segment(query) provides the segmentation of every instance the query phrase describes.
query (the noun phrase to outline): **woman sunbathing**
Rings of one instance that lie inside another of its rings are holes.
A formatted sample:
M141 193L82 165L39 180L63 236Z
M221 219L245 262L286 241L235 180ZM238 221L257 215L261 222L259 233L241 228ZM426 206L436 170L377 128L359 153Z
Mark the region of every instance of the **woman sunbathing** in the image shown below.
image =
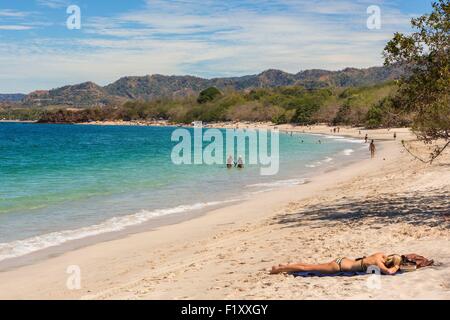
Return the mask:
M433 260L429 260L423 257L413 254L401 256L396 254L387 256L382 253L377 253L370 256L356 259L343 258L339 258L331 262L322 264L306 264L300 263L275 266L272 267L271 274L298 272L315 272L323 274L335 274L341 272L366 272L370 266L378 267L383 274L390 275L394 275L399 269L409 270L430 265L433 263Z

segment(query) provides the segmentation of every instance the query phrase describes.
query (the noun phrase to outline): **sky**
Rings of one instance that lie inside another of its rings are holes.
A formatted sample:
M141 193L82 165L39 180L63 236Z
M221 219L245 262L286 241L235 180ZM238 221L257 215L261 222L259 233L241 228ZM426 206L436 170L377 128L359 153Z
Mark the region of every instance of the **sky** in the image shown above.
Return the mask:
M338 70L348 67L367 67L383 65L382 50L395 31L410 33L410 19L431 11L431 0L186 0L128 0L124 1L88 0L0 0L0 93L28 93L35 90L44 90L89 81L105 85L125 76L137 76L150 74L179 75L193 75L207 78L256 74L268 69L278 69L293 73L312 68ZM66 22L71 15L66 9L74 4L80 8L80 29L69 29ZM367 20L371 18L373 12L367 12L368 8L375 5L380 9L380 29L367 28Z

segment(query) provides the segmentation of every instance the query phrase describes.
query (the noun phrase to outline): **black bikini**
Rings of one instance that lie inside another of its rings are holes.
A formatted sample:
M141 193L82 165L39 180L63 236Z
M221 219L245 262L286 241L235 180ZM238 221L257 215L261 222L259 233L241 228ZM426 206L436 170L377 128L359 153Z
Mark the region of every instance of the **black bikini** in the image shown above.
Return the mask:
M367 257L365 256L361 258L358 258L354 261L361 261L360 264L361 262L360 270L361 272L365 272L366 271L366 267L364 265L363 260ZM344 258L338 258L334 261L338 264L339 268L339 271L342 272L342 269L341 264Z

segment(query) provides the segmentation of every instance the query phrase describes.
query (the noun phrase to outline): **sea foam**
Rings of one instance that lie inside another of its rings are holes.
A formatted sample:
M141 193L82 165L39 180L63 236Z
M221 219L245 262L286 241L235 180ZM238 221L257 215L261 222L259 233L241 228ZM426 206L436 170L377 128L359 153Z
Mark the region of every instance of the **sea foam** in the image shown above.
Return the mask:
M349 156L354 153L354 150L352 149L347 149L343 151L343 154L347 156Z
M98 224L72 230L66 230L55 232L20 240L4 243L0 243L0 261L18 257L38 251L63 244L69 241L81 239L102 234L124 230L125 228L138 225L158 217L202 209L208 207L215 206L227 203L239 201L239 199L233 199L231 200L219 201L203 203L198 203L191 205L183 205L171 208L154 210L152 211L142 210L134 214L124 216L114 217Z
M248 188L268 187L279 187L290 186L301 185L307 183L307 179L289 179L285 180L280 180L272 182L262 183L253 184L245 186Z

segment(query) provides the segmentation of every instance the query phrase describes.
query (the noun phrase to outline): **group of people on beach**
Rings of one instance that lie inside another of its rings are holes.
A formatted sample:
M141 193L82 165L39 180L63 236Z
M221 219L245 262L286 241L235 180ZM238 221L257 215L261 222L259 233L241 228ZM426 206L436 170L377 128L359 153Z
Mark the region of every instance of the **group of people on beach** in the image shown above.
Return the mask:
M340 133L340 127L335 127L332 129L330 129L330 132L335 133Z
M370 141L369 150L371 153L371 158L373 158L375 157L376 147L373 139ZM365 143L368 143L369 141L369 137L367 133L365 135ZM396 140L397 138L397 132L394 132L393 135L393 139ZM360 136L361 134L361 129L359 132ZM388 130L389 132L389 129Z
M239 156L237 161L235 162L233 158L233 156L229 155L227 159L227 168L230 169L234 167L236 167L240 169L243 169L244 165L243 159L241 155Z

